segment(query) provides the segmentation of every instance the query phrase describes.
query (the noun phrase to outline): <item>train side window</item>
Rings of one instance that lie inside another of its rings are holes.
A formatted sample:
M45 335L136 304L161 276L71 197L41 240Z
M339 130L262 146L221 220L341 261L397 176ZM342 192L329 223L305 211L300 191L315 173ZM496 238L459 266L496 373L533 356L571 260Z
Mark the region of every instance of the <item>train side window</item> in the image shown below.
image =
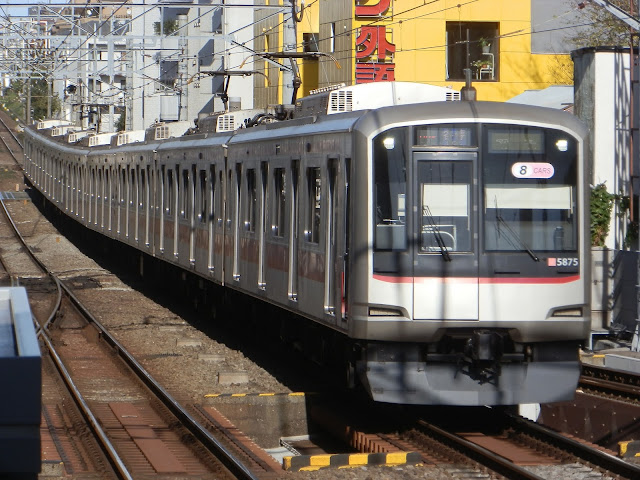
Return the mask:
M174 177L172 168L166 171L167 176L166 177L166 183L165 183L167 190L165 209L167 216L173 216L174 194Z
M121 180L120 189L120 205L126 205L125 199L126 197L126 186L127 178L125 169L121 169L120 182Z
M146 173L144 169L140 169L140 190L141 192L139 196L138 203L139 208L142 209L147 202L146 193L147 195L147 190Z
M226 228L231 228L232 222L232 215L231 211L237 203L233 204L232 200L235 200L235 197L231 197L233 191L232 172L233 171L229 170L227 175L227 179L226 192L228 192L227 197L227 203L225 211L226 213L225 217L226 223Z
M321 194L322 192L322 184L320 168L315 167L311 168L307 168L307 172L306 176L307 182L307 213L304 238L308 243L318 244L320 239L321 210L322 200Z
M286 198L287 194L286 189L286 168L276 168L274 171L274 190L273 219L272 230L273 236L281 238L285 237L286 233Z
M137 197L138 195L136 177L136 170L131 168L130 173L130 183L129 188L130 192L129 199L129 204L132 208L137 202Z
M197 205L198 219L200 223L206 223L207 219L208 200L207 193L207 174L206 170L199 170L199 185L197 197Z
M253 233L255 232L257 199L256 173L255 169L247 169L246 174L247 202L245 207L244 230Z
M188 199L189 189L189 171L186 169L182 169L182 190L180 193L180 213L181 217L185 219L189 217L189 203Z
M206 212L209 220L214 221L216 212L217 211L216 206L216 180L216 171L215 166L210 166L209 180L210 184L209 197L209 206Z
M376 223L374 245L376 250L388 250L397 251L406 250L407 246L406 221L406 192L407 188L406 171L406 157L404 149L404 129L399 128L382 133L375 138L373 143L374 155L374 199Z

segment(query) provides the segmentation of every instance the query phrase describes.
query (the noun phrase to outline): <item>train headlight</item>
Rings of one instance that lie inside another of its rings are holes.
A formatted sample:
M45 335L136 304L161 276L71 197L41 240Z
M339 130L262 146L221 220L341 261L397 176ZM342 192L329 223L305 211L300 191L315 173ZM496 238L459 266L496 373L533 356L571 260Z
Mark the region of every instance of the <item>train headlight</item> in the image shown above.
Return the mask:
M387 137L383 139L383 145L387 150L391 150L394 149L395 145L395 138L393 137Z
M559 139L556 143L556 146L560 152L566 152L568 149L568 141L565 139Z
M403 316L402 312L399 309L382 307L369 307L369 316Z
M572 307L574 308L557 309L552 313L552 317L583 317L583 312L582 308L578 307Z

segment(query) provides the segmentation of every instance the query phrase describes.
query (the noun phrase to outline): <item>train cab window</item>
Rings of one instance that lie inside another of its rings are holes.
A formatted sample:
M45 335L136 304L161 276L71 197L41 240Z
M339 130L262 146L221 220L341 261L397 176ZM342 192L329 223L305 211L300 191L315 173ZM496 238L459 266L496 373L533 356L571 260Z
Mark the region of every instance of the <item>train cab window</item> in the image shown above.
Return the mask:
M485 129L483 173L485 229L484 242L486 251L524 251L534 256L541 251L576 251L578 242L576 217L577 191L577 141L564 132L557 130L516 126L492 126Z
M321 172L320 168L307 168L306 181L307 179L307 212L304 236L305 240L310 243L318 244L320 240L321 212L322 198L322 185Z
M283 168L276 168L274 171L274 193L273 216L272 232L275 237L283 238L285 236L286 198L286 170Z
M376 250L389 251L407 250L406 220L406 197L407 183L406 174L405 129L400 128L381 133L373 140L374 168L374 178L375 232L374 245Z
M419 242L419 253L441 253L445 250L451 252L471 252L471 203L472 163L467 161L421 161L418 165L418 178L421 218Z
M247 201L245 206L244 225L245 231L251 232L255 232L257 202L256 169L248 169L246 172L246 180L247 196L246 194Z

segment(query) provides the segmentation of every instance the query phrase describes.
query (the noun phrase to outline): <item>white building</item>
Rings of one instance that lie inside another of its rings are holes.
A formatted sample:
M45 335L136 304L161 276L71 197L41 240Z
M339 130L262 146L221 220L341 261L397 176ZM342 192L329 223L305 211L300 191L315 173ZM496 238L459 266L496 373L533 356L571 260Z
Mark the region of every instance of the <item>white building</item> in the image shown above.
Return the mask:
M120 1L112 7L105 1L82 2L60 10L62 18L51 32L57 39L64 38L64 53L66 57L56 72L55 90L63 100L63 117L84 128L92 128L102 132L114 131L121 114L126 113L126 130L141 130L158 121L192 121L200 115L224 109L223 95L239 98L244 109L253 107L252 79L248 76L233 76L225 93L224 69L238 70L252 48L252 29L253 9L238 0L200 0L172 1L165 7L162 1L121 5Z
M632 58L628 47L587 47L572 52L575 74L575 114L589 127L592 164L590 170L592 186L605 183L608 193L624 197L633 197L635 222L639 219L638 203L640 163L638 159L638 107L637 80L634 84L635 93L632 98L630 67ZM629 243L629 213L624 203L618 201L614 205L604 248L593 248L592 276L593 280L592 297L594 328L612 326L634 331L637 314L636 281L638 238ZM634 77L638 79L636 70Z

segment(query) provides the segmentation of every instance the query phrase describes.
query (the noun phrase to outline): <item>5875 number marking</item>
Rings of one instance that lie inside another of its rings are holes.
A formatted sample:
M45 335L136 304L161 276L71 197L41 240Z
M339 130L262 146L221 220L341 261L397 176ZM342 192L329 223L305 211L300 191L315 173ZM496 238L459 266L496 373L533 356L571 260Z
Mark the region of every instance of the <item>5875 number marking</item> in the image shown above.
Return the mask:
M547 263L549 267L575 267L579 266L578 258L548 258Z

